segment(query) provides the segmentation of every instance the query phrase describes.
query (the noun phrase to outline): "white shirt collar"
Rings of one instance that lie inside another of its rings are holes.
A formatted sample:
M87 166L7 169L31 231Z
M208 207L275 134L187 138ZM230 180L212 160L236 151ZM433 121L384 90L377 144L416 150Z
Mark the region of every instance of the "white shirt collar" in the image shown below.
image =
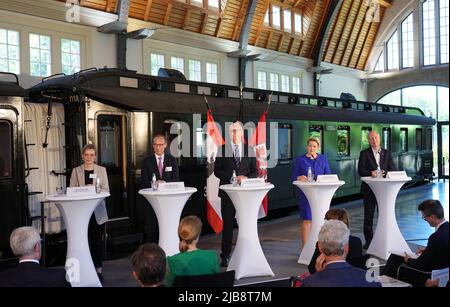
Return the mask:
M22 259L24 260L20 260L19 263L24 263L28 262L40 264L38 260L34 259Z
M435 227L435 231L437 231L441 225L445 223L446 222L445 218L442 222Z
M159 158L162 158L162 161L164 161L164 154L160 156L155 153L155 155L157 162L159 162Z

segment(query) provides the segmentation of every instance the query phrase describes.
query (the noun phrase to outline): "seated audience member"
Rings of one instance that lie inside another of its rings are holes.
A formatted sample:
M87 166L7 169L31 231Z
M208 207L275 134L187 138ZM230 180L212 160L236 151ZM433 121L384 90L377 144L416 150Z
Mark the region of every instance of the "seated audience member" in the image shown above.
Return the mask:
M351 266L345 260L348 253L349 245L349 238L350 232L348 228L343 222L336 220L330 220L325 222L320 231L318 245L321 253L317 259L316 264L316 273L305 279L303 282L303 287L381 287L381 284L378 282L367 280L365 270Z
M166 272L166 256L164 251L157 244L153 243L148 243L140 246L137 250L132 256L133 274L134 278L137 280L141 287L164 287L164 279Z
M361 240L357 237L350 235L349 238L349 250L347 255L346 260L352 266L364 268L364 258L362 254L363 250ZM344 222L349 229L349 215L347 210L343 209L331 209L327 211L325 216L325 220L338 220ZM310 274L314 274L316 271L315 267L316 261L320 254L320 252L317 243L316 245L316 249L310 262L308 269Z
M178 232L180 240L179 247L180 253L167 258L168 266L168 273L166 277L166 284L169 286L173 285L174 280L176 276L187 276L211 274L220 272L218 258L215 251L197 249L197 245L202 227L202 222L197 216L187 216L182 219L179 225Z
M10 246L15 256L19 258L19 263L16 267L0 272L0 287L71 287L66 278L65 270L45 268L40 266L39 261L41 257L41 239L37 230L32 227L21 227L16 229L11 233L10 240Z
M449 224L444 217L444 210L441 204L438 200L426 200L419 205L418 209L421 213L423 218L430 226L435 228L435 232L429 237L426 248L419 248L416 253L420 256L415 260L405 253L404 257L391 254L383 271L382 274L397 278L418 287L423 287L430 276L425 274L418 273L417 270L428 272L449 267ZM400 268L404 266L406 268Z

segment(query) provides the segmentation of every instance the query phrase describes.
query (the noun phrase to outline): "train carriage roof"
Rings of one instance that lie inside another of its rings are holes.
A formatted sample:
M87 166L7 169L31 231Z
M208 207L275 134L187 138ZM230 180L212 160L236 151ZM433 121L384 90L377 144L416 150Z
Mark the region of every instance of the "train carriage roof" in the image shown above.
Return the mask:
M35 101L44 98L43 94L58 97L69 102L69 96L82 95L112 105L130 110L136 110L171 113L206 113L207 108L203 96L198 93L206 89L210 95L206 95L210 106L215 115L226 116L237 118L240 103L238 87L164 78L138 74L133 71L127 71L115 69L92 69L68 76L57 76L45 79L39 84L29 89L31 99ZM315 105L290 104L286 103L275 102L271 103L268 117L275 119L294 119L370 123L429 125L435 124L435 120L425 116L419 109L415 109L416 115L394 112L386 112L376 111L379 105L365 102L354 102L361 104L372 105L374 111L339 107L326 107ZM258 119L267 106L267 102L254 100L255 95L262 94L268 96L269 91L245 88L244 107L245 120ZM277 97L287 96L302 98L336 101L340 99L276 92ZM399 106L391 106L392 111ZM215 97L218 92L220 97Z
M0 81L0 96L4 96L21 97L26 97L27 95L27 91L14 82Z

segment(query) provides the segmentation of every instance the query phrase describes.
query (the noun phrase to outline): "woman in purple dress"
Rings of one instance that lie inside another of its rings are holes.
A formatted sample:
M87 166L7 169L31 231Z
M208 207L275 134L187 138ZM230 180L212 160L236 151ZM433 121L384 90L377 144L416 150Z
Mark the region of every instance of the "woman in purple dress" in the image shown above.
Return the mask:
M312 137L307 140L307 153L296 158L292 178L293 181L299 180L302 181L307 181L308 168L311 167L311 170L315 180L318 175L329 174L331 173L328 161L325 155L318 154L317 152L320 147L320 141L316 138ZM311 209L308 201L304 193L298 188L299 208L299 213L301 221L301 237L303 246L304 246L311 230Z

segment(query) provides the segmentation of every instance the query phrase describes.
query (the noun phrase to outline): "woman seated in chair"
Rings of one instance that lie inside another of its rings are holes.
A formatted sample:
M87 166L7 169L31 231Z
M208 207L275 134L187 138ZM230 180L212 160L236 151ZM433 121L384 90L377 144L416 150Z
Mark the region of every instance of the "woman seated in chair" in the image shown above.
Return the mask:
M361 240L357 237L350 235L349 240L349 251L346 259L349 264L356 267L365 268L365 258L362 254L362 244ZM343 209L329 209L325 215L325 220L339 220L346 224L349 228L349 215L347 210ZM320 252L316 242L316 248L313 256L308 267L309 273L313 275L316 271L315 265L316 261L320 254Z
M217 255L215 251L198 249L197 246L202 227L202 221L197 217L192 215L183 218L179 224L178 233L180 240L179 247L180 253L173 256L167 257L168 268L166 278L166 285L172 286L176 276L186 276L201 275L219 273L220 269Z

